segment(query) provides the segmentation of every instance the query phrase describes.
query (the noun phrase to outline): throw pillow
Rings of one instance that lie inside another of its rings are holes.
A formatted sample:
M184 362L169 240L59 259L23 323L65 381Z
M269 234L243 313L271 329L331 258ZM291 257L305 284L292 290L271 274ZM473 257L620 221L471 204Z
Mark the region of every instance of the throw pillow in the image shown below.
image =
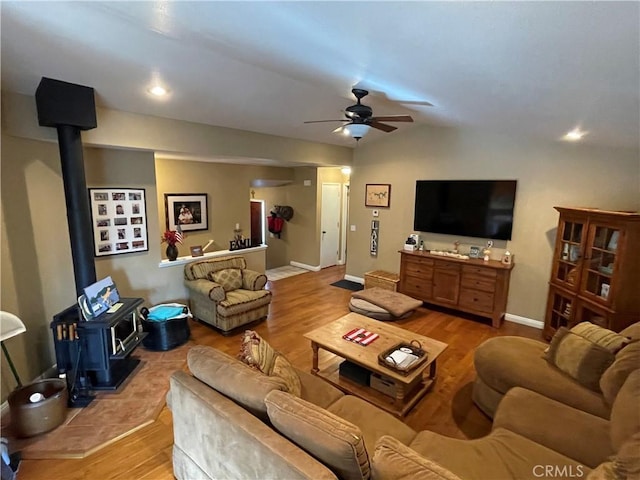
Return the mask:
M604 372L600 380L600 387L608 404L612 405L620 390L630 373L636 370L640 364L640 342L636 341L631 344L624 347L621 351L616 354L615 360L611 366Z
M238 289L242 287L242 270L235 268L229 268L209 273L208 279L222 286L225 291L230 291Z
M562 327L557 330L545 355L547 361L589 389L600 392L599 381L604 371L613 363L615 356L608 350L596 344L585 338L570 331L566 327Z
M570 331L585 338L615 354L632 340L627 337L602 327L589 322L582 322L572 327Z
M238 357L244 363L270 376L278 377L283 380L287 386L287 390L294 395L300 396L302 388L301 382L296 371L289 361L283 355L272 348L270 344L260 337L255 331L247 330L242 337L241 350Z
M329 467L340 478L348 480L359 480L368 479L370 475L370 465L362 433L358 427L326 410L285 392L270 392L265 399L268 415L273 426L290 440Z

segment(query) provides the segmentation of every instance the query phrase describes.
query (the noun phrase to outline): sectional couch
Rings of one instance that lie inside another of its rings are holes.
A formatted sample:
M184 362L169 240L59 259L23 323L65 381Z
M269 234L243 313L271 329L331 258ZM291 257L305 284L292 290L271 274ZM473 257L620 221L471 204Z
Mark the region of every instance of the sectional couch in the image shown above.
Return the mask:
M478 479L537 479L552 474L553 478L606 478L601 471L613 468L607 457L614 455L632 459L639 440L638 402L640 398L640 371L630 375L616 395L609 419L598 417L527 389L516 387L507 392L496 411L492 433L478 440L453 439L428 431L416 432L398 419L359 398L344 394L319 378L298 370L301 387L299 396L289 393L287 385L281 378L267 375L214 348L197 346L188 353L189 373L182 371L173 373L168 399L174 422L173 472L178 480L267 478L280 479L436 479L443 480ZM554 443L558 436L549 433L563 429L572 444L584 444L584 448L574 450ZM597 444L607 446L601 451L588 446L593 436L603 437ZM560 428L560 421L569 422ZM546 442L550 435L554 442Z

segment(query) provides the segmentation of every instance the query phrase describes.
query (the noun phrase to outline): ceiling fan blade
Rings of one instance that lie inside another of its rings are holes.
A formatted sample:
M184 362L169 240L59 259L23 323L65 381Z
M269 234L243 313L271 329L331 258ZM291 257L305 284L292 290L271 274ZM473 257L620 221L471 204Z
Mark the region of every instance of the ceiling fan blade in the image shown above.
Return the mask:
M411 116L407 115L392 115L388 116L378 116L372 117L371 121L372 120L375 121L382 121L405 122L413 122L413 118Z
M372 122L367 123L370 127L378 129L388 133L393 131L397 129L397 127L389 125L375 121L370 121Z
M343 119L337 119L333 120L327 120L309 121L304 121L303 123L307 124L312 123L317 123L336 122L348 122L351 120Z

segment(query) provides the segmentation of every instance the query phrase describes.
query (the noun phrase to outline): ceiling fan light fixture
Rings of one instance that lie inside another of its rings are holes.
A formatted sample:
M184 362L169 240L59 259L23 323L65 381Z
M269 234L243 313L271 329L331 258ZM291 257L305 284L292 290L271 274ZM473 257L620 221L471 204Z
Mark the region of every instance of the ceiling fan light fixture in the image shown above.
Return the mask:
M344 131L346 131L348 135L357 140L363 137L369 132L371 127L365 124L348 124L343 127Z

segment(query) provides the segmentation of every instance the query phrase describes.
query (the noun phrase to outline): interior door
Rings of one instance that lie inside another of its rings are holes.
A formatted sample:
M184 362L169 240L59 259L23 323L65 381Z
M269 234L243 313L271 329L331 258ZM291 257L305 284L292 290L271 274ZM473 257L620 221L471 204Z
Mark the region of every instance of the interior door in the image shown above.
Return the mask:
M251 240L251 246L258 246L264 243L264 224L265 220L264 207L264 201L260 200L251 200L250 204Z
M341 187L338 183L322 183L321 221L321 254L320 267L323 268L338 264L340 232Z

